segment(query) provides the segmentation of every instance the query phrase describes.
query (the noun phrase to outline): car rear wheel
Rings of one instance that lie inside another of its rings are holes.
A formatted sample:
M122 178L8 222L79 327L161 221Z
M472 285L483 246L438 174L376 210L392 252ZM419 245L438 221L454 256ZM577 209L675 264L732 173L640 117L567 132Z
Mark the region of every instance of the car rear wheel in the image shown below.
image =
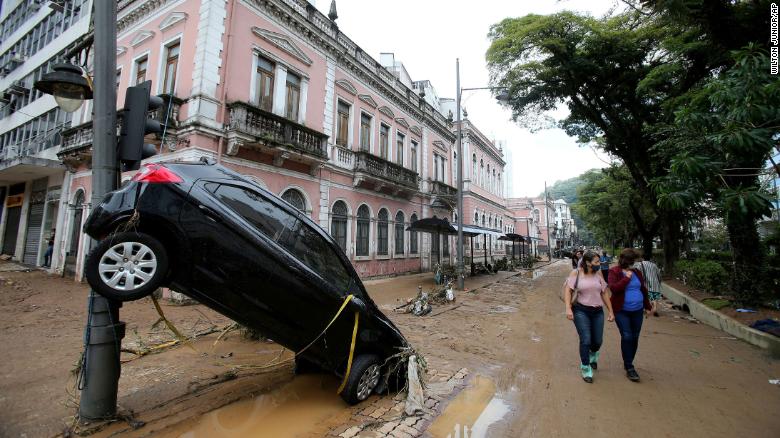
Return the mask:
M379 359L376 355L364 354L356 357L353 361L350 374L347 378L347 382L340 396L350 405L354 405L367 399L378 385L381 372Z
M88 283L95 291L108 298L120 301L130 301L139 299L150 294L162 285L168 270L168 256L162 244L156 239L148 234L137 232L122 232L110 236L100 242L91 252L86 262L85 271Z

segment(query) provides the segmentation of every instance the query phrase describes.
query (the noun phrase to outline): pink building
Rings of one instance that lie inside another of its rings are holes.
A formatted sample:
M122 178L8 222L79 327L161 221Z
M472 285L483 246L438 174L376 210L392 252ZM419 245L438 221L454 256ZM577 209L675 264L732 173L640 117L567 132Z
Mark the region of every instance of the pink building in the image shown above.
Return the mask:
M426 80L427 94L391 54L383 54L378 62L340 31L336 23L302 0L123 0L118 5L117 71L118 107L122 106L126 87L151 79L153 92L164 97L165 105L153 115L165 125L165 131L155 139L161 152L147 161L196 160L205 155L247 176L312 217L338 240L361 276L368 277L429 270L438 259L454 263L455 239L444 237L435 243L430 235L405 231L412 221L434 216L456 219L454 127L444 114L447 103L438 100ZM91 138L90 105L73 116L72 128L64 131L59 158L67 165L63 197L72 205L61 228L66 235L57 250L62 261L69 256L78 277L87 247L78 232L89 211ZM466 120L464 124L466 158L479 160L480 167L467 166L466 195L467 222L502 231L511 216L504 206L501 181L504 164L501 151ZM503 255L502 245L492 238L487 241L491 255Z
M548 248L557 248L556 234L557 230L555 218L555 207L553 201L548 199L545 207L545 199L543 198L511 198L507 199L507 203L508 209L513 218L517 234L528 236L533 240L533 254L541 256L548 254ZM551 247L548 241L548 237L553 242Z

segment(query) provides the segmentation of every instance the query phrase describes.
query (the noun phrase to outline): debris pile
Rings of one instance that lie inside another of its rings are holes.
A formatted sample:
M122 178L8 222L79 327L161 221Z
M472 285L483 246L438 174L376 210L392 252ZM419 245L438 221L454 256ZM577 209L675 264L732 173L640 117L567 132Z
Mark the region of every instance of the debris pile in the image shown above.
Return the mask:
M395 313L410 313L419 316L429 314L432 310L431 304L438 304L436 305L451 303L455 301L455 294L451 280L446 285L434 287L430 292L423 292L422 287L418 285L418 292L416 297L407 299L405 303L395 308Z

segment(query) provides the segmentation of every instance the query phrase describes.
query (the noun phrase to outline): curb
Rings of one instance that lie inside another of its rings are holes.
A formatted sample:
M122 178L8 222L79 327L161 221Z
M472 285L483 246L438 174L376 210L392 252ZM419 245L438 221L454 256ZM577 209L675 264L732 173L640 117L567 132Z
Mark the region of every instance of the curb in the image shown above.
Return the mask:
M775 358L780 358L780 337L775 336L749 327L733 318L719 312L708 307L704 304L682 292L664 283L662 286L664 296L678 306L688 308L691 316L704 323L710 326L723 331L731 335L760 348L767 350L770 355Z

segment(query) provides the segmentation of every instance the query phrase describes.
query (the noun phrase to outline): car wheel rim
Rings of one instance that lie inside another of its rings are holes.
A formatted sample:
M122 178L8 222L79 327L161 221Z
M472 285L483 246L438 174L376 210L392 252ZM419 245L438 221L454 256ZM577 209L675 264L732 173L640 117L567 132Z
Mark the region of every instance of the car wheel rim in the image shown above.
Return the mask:
M108 286L113 289L126 292L132 292L148 284L156 273L158 265L156 256L152 250L144 244L139 242L125 242L114 245L101 256L98 270L101 280Z
M379 380L380 369L378 365L375 364L368 367L361 376L358 386L357 398L362 401L366 399L377 385Z

